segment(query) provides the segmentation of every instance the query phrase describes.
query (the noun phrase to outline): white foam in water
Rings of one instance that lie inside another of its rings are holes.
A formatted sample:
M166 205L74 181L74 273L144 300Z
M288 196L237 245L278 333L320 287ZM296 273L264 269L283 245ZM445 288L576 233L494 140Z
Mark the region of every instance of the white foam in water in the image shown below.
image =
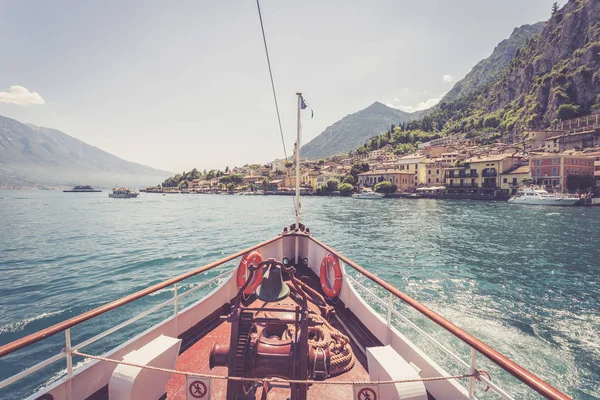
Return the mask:
M0 326L0 333L18 332L24 330L27 325L34 321L39 320L61 314L67 310L59 310L61 311L49 312L40 314L34 317L29 318L6 325Z

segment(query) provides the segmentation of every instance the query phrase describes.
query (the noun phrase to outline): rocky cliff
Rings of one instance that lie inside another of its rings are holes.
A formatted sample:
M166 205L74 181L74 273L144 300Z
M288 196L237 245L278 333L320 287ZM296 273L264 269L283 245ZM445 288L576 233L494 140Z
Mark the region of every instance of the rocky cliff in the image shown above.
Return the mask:
M459 132L476 132L483 129L488 129L503 132L521 132L525 130L545 128L560 120L587 114L600 107L600 0L570 0L564 7L553 14L539 34L529 39L523 47L519 48L507 69L492 83L462 98L445 99L423 119L424 126L431 126L448 133Z
M501 74L508 68L518 49L524 46L529 39L538 35L543 29L545 22L540 22L532 25L525 25L515 28L510 37L500 42L493 51L490 56L476 64L473 68L462 80L458 81L450 91L444 96L443 101L451 101L469 96L480 91L491 83L497 81Z

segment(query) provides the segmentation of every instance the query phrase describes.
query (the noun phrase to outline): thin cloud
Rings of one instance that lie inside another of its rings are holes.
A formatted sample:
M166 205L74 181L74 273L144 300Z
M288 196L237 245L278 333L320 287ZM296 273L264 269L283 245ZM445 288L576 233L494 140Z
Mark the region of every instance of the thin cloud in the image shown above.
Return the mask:
M416 106L408 105L402 105L398 107L397 108L403 111L411 113L412 112L424 110L428 109L438 104L446 93L444 93L437 97L438 98L429 99L425 101L419 102Z
M15 85L10 87L7 91L0 92L0 103L5 103L28 106L29 105L38 105L45 104L45 100L36 92L30 92L27 88L20 86Z
M453 76L448 74L444 74L442 78L443 82L447 83L451 83L455 80Z

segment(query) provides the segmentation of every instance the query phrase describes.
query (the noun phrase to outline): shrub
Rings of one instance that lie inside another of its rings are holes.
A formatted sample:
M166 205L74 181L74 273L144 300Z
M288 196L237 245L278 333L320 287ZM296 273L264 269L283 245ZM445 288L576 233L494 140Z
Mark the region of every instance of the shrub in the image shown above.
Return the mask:
M572 104L563 104L558 107L557 112L557 118L562 119L560 120L565 120L577 117L579 114L581 110L581 106Z
M347 196L351 195L354 190L354 188L351 184L347 183L343 183L339 185L338 188L339 191L342 195Z
M499 126L499 122L500 122L496 116L495 115L491 115L487 117L486 117L483 122L483 126L486 128L496 128Z
M381 182L376 184L374 188L375 191L379 193L384 193L386 194L393 193L397 191L397 186L388 181L383 181Z
M338 181L334 179L331 179L326 182L326 190L330 192L333 192L338 190L339 181L338 183Z

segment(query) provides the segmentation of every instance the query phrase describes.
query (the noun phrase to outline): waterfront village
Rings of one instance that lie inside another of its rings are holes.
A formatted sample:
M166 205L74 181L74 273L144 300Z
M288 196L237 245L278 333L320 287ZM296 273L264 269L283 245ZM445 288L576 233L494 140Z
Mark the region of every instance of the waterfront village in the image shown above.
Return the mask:
M428 197L503 200L515 194L520 187L534 185L542 187L550 192L576 193L584 197L599 197L600 173L600 113L565 121L548 130L527 132L516 140L503 139L485 146L459 135L443 137L418 145L418 151L408 155L394 155L388 145L361 155L354 152L316 161L301 161L301 194L334 195L347 195L366 188L385 193L388 197ZM170 178L161 186L145 188L144 192L175 193L226 193L278 195L293 194L295 186L295 166L291 161L277 160L264 165L257 164L201 174L195 179Z

